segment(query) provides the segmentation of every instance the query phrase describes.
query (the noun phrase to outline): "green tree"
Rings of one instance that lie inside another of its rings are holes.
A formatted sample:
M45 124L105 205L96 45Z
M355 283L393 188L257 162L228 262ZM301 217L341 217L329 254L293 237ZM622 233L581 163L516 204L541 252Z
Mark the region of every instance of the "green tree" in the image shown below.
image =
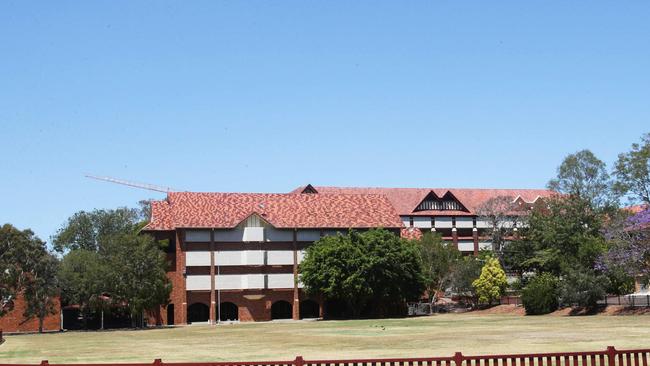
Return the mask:
M58 294L57 269L58 259L48 252L45 242L36 237L31 230L19 230L8 223L0 227L0 317L8 311L13 300L20 292L26 300L26 307L24 315L27 319L37 317L39 321L39 332L42 332L44 318L54 312L55 301Z
M371 302L377 308L386 308L420 296L424 288L424 279L418 249L415 244L402 239L390 232L382 229L376 229L360 233L352 230L347 235L328 236L320 239L307 249L305 257L300 266L301 280L307 292L313 294L321 294L327 299L338 299L346 302L352 311L354 317L358 317L363 309Z
M597 306L597 302L605 297L606 293L606 289L610 286L609 280L605 275L599 274L591 270L569 270L563 276L560 282L559 291L560 301L565 305L575 305L589 308L593 308Z
M135 326L135 319L143 315L144 311L167 303L171 290L171 284L167 278L165 269L166 259L164 252L160 250L159 246L151 236L131 233L109 236L104 244L106 253L103 257L109 270L105 279L113 302L126 303Z
M472 284L478 297L479 303L483 303L492 304L494 300L498 300L504 292L507 285L507 281L506 276L497 258L488 258L481 271L479 278L475 280Z
M650 133L642 135L641 143L634 143L629 151L625 153L619 154L614 170L614 174L617 179L614 188L616 192L623 195L627 194L631 194L638 200L650 205Z
M497 196L486 201L477 208L477 215L488 224L484 234L489 237L492 247L493 252L502 260L505 258L504 251L509 239L517 234L517 228L525 225L528 212L513 202L513 197L507 196Z
M611 206L613 202L611 194L612 183L606 167L605 163L599 159L589 150L583 150L567 156L557 170L557 178L550 180L548 184L548 188L560 193L577 197L590 203L595 208L605 208Z
M461 254L453 243L443 241L440 234L425 233L421 239L416 242L419 248L420 255L423 268L423 273L426 283L426 289L429 297L429 301L433 302L438 293L443 292L446 288L450 286L453 272L459 260L461 260Z
M476 293L472 284L480 275L483 264L483 262L479 257L467 256L458 261L451 275L451 287L453 292L457 295L465 299L471 299L475 302Z
M59 274L64 292L64 302L80 304L85 315L106 309L109 304L126 306L135 324L135 320L145 311L167 303L171 287L166 275L166 265L165 255L160 247L168 242L157 243L151 236L137 234L142 225L140 211L135 209L121 208L115 210L95 210L91 212L78 212L70 218L53 239L54 245L57 250L65 253Z
M25 266L26 252L29 248L34 246L33 242L37 240L31 230L20 230L9 224L4 224L0 229L0 316L5 315L10 309L16 294L21 291L25 277Z
M528 228L524 228L520 248L527 255L518 257L522 262L517 266L541 272L549 272L559 277L567 269L576 268L593 269L598 258L606 251L606 242L602 232L604 216L601 211L594 210L589 202L576 196L561 196L547 199L544 205L536 206L530 215Z
M25 318L38 318L38 329L39 333L43 333L43 325L45 318L49 315L56 313L57 298L59 294L58 279L57 275L59 262L55 256L48 252L45 247L45 243L41 242L43 246L33 248L26 263L29 267L29 273L23 293L26 301L26 307L24 313Z
M385 315L405 304L409 300L419 299L424 289L424 281L422 265L417 244L403 239L387 230L379 229L374 229L359 234L363 247L368 255L366 256L367 264L365 274L369 279L369 285L372 291L372 298L376 315Z
M558 279L550 273L542 273L529 280L522 292L522 302L527 315L538 315L551 313L558 308Z
M97 252L81 249L71 251L64 256L61 262L59 273L59 279L62 296L62 302L68 304L76 304L80 306L81 312L87 315L93 312L103 309L105 304L103 294L107 294L111 289L109 288L108 275L110 269L102 256Z
M71 216L63 227L59 229L52 239L52 243L55 250L62 253L69 250L82 249L92 251L101 251L104 238L112 236L136 231L140 222L140 215L138 210L123 207L113 210L94 210L90 212L82 211L78 212Z

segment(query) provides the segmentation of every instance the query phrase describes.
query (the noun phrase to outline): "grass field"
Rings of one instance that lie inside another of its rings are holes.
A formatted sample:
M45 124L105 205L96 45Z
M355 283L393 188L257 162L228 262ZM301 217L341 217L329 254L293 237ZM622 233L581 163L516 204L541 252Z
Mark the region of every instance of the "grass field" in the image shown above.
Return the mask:
M297 354L307 358L344 358L452 355L456 350L467 354L475 354L599 350L611 345L621 348L650 347L650 316L546 316L528 317L508 315L445 314L419 318L378 320L250 323L213 326L201 325L175 328L134 331L74 332L52 334L9 336L4 344L0 346L0 363L35 362L46 359L52 362L150 362L157 357L166 361L273 360L293 359Z

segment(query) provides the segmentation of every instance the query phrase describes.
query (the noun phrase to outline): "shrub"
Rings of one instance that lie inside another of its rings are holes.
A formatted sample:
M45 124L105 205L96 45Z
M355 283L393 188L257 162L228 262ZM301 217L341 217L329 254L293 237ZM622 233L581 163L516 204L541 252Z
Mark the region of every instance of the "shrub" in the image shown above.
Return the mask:
M472 286L474 287L480 303L492 304L493 300L498 300L505 289L507 285L507 281L506 276L497 258L489 258L481 270L479 278L472 282Z
M559 288L559 293L562 304L570 306L575 305L588 308L593 308L597 306L597 302L605 297L606 293L606 289L610 286L610 282L606 276L597 274L592 271L583 271L571 270L561 280Z
M558 308L558 280L551 273L544 273L538 275L529 280L528 283L522 292L522 301L527 315L537 315L550 313L554 311Z

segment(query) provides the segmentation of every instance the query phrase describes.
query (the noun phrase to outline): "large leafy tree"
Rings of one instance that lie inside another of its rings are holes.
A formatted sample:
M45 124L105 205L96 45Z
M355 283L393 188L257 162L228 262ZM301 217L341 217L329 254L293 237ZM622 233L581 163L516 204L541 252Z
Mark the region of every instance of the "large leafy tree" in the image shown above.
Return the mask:
M165 255L151 236L132 233L125 233L107 238L105 255L106 267L110 269L105 272L108 283L108 292L112 297L113 302L126 303L133 320L142 315L144 311L167 303L171 290L171 285L167 278L165 269L166 263Z
M557 169L557 177L549 181L548 188L560 193L577 197L588 202L595 208L607 208L614 203L611 193L612 182L608 173L605 163L599 159L589 150L584 150L568 155Z
M479 257L467 256L458 261L451 275L451 288L454 293L474 303L476 295L473 283L480 275L484 261L484 260Z
M548 272L558 276L569 268L578 268L593 269L598 258L606 251L606 242L602 232L603 215L598 211L593 209L589 202L576 196L552 197L546 200L545 205L540 205L534 209L529 218L529 226L525 229L518 250L529 255L520 257L519 267L540 272Z
M609 250L602 257L598 264L600 268L612 272L623 271L632 277L647 283L650 279L650 208L649 208L628 218L620 219L612 221L608 226L606 233L610 244Z
M45 318L49 315L56 313L56 308L59 292L57 271L58 272L59 261L54 255L48 252L42 241L42 246L33 248L26 262L29 267L29 273L23 293L26 301L26 306L24 314L25 318L38 318L38 331L43 332L43 325Z
M90 313L103 309L106 304L106 298L104 295L110 291L109 284L108 275L110 268L104 257L97 252L81 249L71 251L64 256L61 262L59 273L59 277L60 285L64 302L70 304L76 304L80 306L83 313L87 315Z
M424 288L424 279L418 249L414 243L402 239L390 232L382 229L376 229L361 233L352 231L345 235L330 236L322 238L307 249L305 258L300 265L301 280L308 293L323 295L326 299L335 299L345 301L352 311L354 317L358 317L362 309L372 301L376 308L383 309L420 296Z
M429 301L433 302L438 293L442 292L450 286L453 272L461 259L461 254L453 243L444 242L439 234L425 233L422 238L416 242L419 248L423 269L423 273L426 283L426 289L429 297Z
M80 249L92 251L101 251L104 239L113 235L117 235L128 232L132 232L137 229L141 218L139 211L136 209L122 207L114 210L94 210L90 212L82 211L76 213L68 219L66 223L57 232L52 239L52 243L55 250L62 253L66 251Z
M166 276L166 264L163 251L151 236L138 234L142 224L142 216L137 209L120 208L115 210L95 210L91 212L79 212L73 215L52 240L56 249L65 253L59 273L60 282L63 289L64 302L79 304L86 314L104 309L109 305L125 305L134 320L141 316L143 311L167 303L171 287Z
M619 154L618 159L615 165L614 174L617 180L614 186L615 190L621 194L630 194L637 200L650 204L650 132L642 136L641 143L634 143L629 151L625 153Z
M11 305L18 292L20 292L24 284L26 271L25 260L27 258L26 253L30 248L35 246L37 239L32 231L28 230L20 230L9 224L4 224L0 229L0 316L5 315L7 311L11 309Z
M55 301L58 294L57 270L58 264L58 259L48 251L44 242L34 235L31 230L20 230L9 224L5 224L0 229L0 316L5 314L9 310L14 298L20 293L26 298L25 318L39 318L39 332L43 329L43 321L46 316L54 312Z
M490 239L493 251L502 261L504 257L503 252L509 239L513 237L516 233L517 228L524 226L527 216L527 210L523 209L513 202L514 197L506 196L497 196L486 201L477 208L477 215L483 220L487 222L489 226L486 230L486 234Z

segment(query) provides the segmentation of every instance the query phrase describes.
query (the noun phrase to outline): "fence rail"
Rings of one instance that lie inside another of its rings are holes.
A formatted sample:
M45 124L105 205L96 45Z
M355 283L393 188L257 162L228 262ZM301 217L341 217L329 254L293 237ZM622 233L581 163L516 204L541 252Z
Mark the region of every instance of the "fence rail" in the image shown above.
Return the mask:
M459 352L450 357L412 358L359 359L337 360L306 360L299 356L291 361L224 362L215 362L163 363L161 359L157 359L152 363L139 363L117 364L113 363L95 364L53 364L57 366L106 366L110 365L129 366L649 366L650 360L650 349L624 350L618 350L610 346L605 351L583 352L490 355L466 356ZM32 366L40 364L0 364L0 366ZM39 366L46 366L50 365L48 361L42 361Z
M644 295L640 295L628 295L612 296L608 296L604 299L598 302L599 304L604 305L619 305L631 307L650 307L650 294Z

